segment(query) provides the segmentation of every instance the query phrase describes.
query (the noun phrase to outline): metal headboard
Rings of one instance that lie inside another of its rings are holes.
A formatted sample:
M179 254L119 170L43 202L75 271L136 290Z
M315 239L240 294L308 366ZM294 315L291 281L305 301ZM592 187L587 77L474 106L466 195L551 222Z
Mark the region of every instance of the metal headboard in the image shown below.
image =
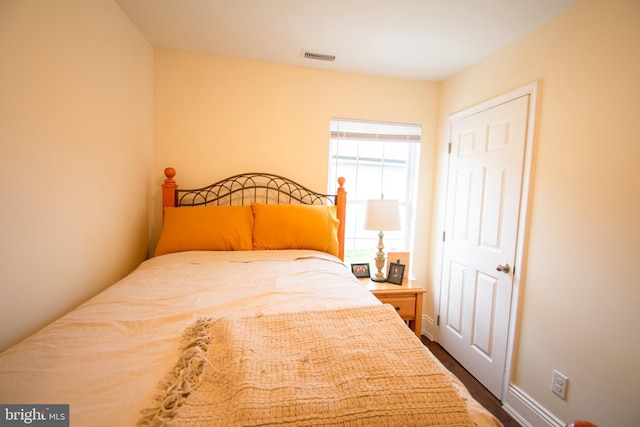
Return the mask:
M335 205L335 195L318 193L287 178L278 175L262 173L245 173L229 177L205 187L194 189L176 189L175 206L233 205L245 205L255 202L269 204L288 204Z

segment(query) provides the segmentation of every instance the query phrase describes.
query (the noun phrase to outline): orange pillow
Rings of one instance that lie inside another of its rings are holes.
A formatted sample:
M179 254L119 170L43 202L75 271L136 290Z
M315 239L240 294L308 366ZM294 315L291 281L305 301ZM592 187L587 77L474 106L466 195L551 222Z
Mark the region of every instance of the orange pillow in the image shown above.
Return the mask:
M337 218L337 211L335 206L308 205L275 205L252 203L253 212L255 218L253 236L253 250L306 249L317 250L338 256L339 248L337 233L339 222Z
M165 207L162 232L154 256L175 252L197 250L225 251L240 250L252 250L252 232L254 219L251 206L200 206L196 207Z

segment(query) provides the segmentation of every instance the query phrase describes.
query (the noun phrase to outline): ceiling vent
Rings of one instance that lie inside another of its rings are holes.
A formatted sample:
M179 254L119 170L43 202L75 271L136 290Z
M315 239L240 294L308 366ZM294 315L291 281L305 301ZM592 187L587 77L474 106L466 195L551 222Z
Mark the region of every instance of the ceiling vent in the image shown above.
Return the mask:
M302 53L304 58L323 61L330 61L330 62L335 60L335 55L316 52L309 51L307 50L303 50Z

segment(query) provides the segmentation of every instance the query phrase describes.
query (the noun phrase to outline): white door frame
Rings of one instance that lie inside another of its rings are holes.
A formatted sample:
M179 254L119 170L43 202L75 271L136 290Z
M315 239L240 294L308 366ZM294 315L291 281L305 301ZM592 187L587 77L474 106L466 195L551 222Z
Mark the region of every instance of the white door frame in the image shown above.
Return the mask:
M441 171L441 207L439 211L439 225L444 228L446 211L449 167L448 158L448 147L453 122L520 97L530 95L525 145L522 184L521 193L513 281L513 289L508 329L507 348L504 382L502 388L502 402L506 399L508 386L511 378L511 371L516 334L521 278L524 271L524 261L525 241L527 234L527 224L533 154L535 123L537 104L538 83L534 82L491 99L449 116L447 122L446 137L444 141L439 162L442 166ZM434 312L438 317L440 312L441 285L443 262L443 248L444 242L439 237L437 247L437 260L434 293ZM438 342L439 329L436 325L434 337ZM436 235L441 236L444 230L440 230Z

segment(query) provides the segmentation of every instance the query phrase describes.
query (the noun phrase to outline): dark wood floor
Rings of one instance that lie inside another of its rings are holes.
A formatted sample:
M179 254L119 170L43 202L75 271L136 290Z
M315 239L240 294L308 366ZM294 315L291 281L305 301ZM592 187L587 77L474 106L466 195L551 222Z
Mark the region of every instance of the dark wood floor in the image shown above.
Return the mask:
M437 343L430 340L423 335L421 338L426 347L439 359L442 364L458 377L467 388L475 399L501 421L505 427L521 427L507 412L502 409L500 401L494 396Z

